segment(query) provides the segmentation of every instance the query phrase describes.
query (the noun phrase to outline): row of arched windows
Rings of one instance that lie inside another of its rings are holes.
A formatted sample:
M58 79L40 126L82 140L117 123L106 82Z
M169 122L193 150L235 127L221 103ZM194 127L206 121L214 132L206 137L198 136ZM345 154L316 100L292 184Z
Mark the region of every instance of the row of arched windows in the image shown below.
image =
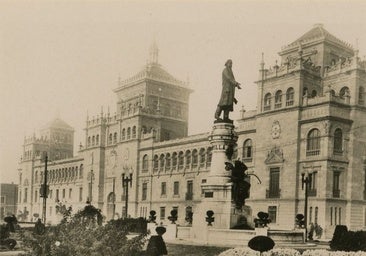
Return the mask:
M89 136L88 139L87 145L88 147L92 146L99 145L99 135L92 135L94 136Z
M282 101L284 101L284 96L282 90L277 90L274 96L275 101L274 108L276 109L280 108L285 104L285 106L292 106L294 103L294 89L291 87L287 89L285 96L285 103ZM272 106L272 99L273 97L271 93L267 93L264 97L264 111L268 111L271 110Z
M49 170L47 174L47 178L48 182L56 182L71 181L75 180L79 178L83 178L83 164L80 165L80 166L64 168ZM35 183L43 183L44 181L44 173L42 170L39 174L37 170L34 175L34 179Z
M153 171L179 170L195 168L199 167L204 168L211 166L212 154L212 149L210 146L208 149L204 148L182 151L170 153L163 153L159 155L155 154L152 160L152 167ZM148 171L149 167L149 158L147 154L145 154L142 159L142 171Z
M308 134L307 133L306 152L306 156L311 156L320 155L321 145L321 134L319 129L315 128L311 130L310 130ZM338 155L344 154L343 153L343 134L342 129L338 128L334 131L333 136L333 154Z
M136 126L125 128L122 129L121 140L127 140L136 138L137 134L137 131ZM99 144L99 135L88 136L87 147L94 146L98 146ZM111 133L108 135L107 144L108 145L116 144L118 141L118 134L116 131L115 133Z

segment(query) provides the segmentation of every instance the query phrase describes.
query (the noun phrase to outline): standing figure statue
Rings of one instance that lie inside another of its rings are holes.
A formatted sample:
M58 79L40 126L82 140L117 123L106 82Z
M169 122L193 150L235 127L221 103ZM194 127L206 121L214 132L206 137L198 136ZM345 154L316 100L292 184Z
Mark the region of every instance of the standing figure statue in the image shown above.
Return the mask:
M241 90L240 83L236 82L232 71L232 60L230 59L226 61L225 66L226 66L222 73L222 90L220 100L217 107L215 114L215 117L216 121L221 121L230 122L232 123L233 121L229 119L229 112L234 110L233 109L233 104L238 102L235 98L235 87L236 87ZM222 112L224 112L223 117L223 119L220 118Z

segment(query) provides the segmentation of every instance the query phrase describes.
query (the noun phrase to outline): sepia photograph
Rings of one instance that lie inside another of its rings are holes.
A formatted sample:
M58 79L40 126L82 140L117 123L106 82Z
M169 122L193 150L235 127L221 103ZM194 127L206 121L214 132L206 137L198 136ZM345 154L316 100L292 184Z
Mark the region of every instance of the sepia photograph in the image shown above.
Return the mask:
M119 255L133 256L186 255L219 256L300 256L327 255L366 256L366 3L362 1L281 0L277 1L140 0L69 0L5 0L0 2L0 137L0 255L55 256Z

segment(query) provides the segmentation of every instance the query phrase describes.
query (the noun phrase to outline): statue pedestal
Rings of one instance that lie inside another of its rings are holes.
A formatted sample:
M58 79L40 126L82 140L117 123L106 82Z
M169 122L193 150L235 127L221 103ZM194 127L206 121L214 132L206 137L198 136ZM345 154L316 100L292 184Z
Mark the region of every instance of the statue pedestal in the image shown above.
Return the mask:
M242 216L242 212L238 213L232 200L232 185L230 181L231 172L225 169L225 162L231 162L230 151L236 143L238 137L234 129L233 123L217 122L213 125L213 129L208 138L213 148L211 166L210 172L207 179L207 183L200 185L204 195L201 203L197 207L194 214L192 226L195 238L202 240L207 240L209 229L229 229L235 226L239 221ZM207 217L206 212L210 210L214 212L212 226L207 226L206 217Z

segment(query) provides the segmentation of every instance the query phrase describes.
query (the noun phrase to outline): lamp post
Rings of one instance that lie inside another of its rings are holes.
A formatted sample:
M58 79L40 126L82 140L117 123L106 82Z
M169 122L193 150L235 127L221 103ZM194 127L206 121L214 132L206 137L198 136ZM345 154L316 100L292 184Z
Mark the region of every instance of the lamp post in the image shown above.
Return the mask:
M93 186L94 174L93 170L91 170L88 175L88 180L90 181L89 186L89 193L88 200L87 200L90 204L92 203L93 195Z
M46 215L47 199L49 190L49 186L47 185L48 177L48 172L47 168L48 158L47 152L45 152L45 165L44 180L42 186L41 184L40 197L44 198L43 199L42 217L42 219L44 224L46 224Z
M301 178L302 184L302 190L304 190L304 184L305 186L305 198L304 213L304 217L305 235L305 242L307 242L307 215L308 209L308 195L309 185L311 184L312 180L312 178L309 172L307 171L308 172L303 172L301 173L302 179Z
M131 188L132 186L132 171L130 168L129 177L126 177L125 173L122 173L122 186L125 190L125 197L126 195L125 202L125 218L127 218L128 214L128 185L129 183Z

